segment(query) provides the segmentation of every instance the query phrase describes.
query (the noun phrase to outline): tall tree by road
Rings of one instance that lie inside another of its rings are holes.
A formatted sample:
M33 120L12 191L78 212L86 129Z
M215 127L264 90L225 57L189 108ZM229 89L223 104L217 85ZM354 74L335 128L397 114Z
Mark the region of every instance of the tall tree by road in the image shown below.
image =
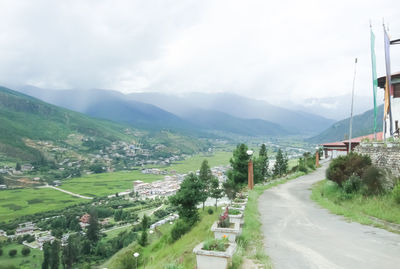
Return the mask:
M211 181L213 177L212 172L209 165L207 160L204 160L201 165L201 166L198 178L202 184L201 189L201 201L203 205L203 209L204 211L205 203L205 202L209 196L210 187L211 185Z
M236 146L236 148L233 153L233 157L230 159L230 163L232 167L232 169L228 171L228 178L233 181L234 184L241 184L239 185L246 184L246 183L248 179L248 165L249 157L247 153L248 148L245 144L241 144Z
M267 150L265 144L262 144L260 148L259 155L259 157L255 160L254 169L254 178L256 183L264 181L269 175L269 160Z
M88 228L87 231L86 235L89 241L90 240L92 242L97 242L99 239L100 229L97 217L97 212L93 209L92 209L89 214L90 215Z

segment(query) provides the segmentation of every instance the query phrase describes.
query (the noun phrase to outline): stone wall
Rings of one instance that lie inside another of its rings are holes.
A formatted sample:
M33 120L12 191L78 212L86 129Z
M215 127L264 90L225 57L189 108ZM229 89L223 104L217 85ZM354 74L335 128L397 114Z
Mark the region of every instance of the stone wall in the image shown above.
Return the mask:
M400 177L400 142L389 142L385 143L381 142L363 142L353 150L354 152L369 155L373 164L380 168L389 169L395 177Z

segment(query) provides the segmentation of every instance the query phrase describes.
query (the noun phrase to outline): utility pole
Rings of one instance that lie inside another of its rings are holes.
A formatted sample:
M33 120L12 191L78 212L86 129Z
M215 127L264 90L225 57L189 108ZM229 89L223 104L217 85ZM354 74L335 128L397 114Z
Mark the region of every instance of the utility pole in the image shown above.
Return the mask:
M352 131L352 126L353 112L354 98L355 82L356 76L357 58L355 58L355 64L354 73L353 82L352 91L351 108L350 124L349 137L349 146L348 153L352 152L351 151L351 147Z

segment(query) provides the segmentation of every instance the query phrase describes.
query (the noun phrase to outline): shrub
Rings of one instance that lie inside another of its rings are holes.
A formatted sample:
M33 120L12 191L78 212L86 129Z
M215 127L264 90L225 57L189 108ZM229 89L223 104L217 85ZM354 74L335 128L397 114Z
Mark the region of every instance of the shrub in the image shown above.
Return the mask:
M184 222L186 221L179 219L174 225L171 231L171 237L173 242L177 240L186 233L190 230L190 223Z
M17 252L17 250L15 249L11 249L8 254L9 254L10 257L12 257L16 256Z
M400 204L400 183L398 183L394 188L392 192L393 197L394 201L398 204Z
M230 225L229 215L229 211L228 207L226 207L225 212L220 217L218 223L218 227L224 228L228 228Z
M348 194L355 193L359 191L361 187L361 179L360 177L356 175L351 175L348 180L344 182L343 187L344 192Z
M240 215L241 213L241 211L237 209L229 209L229 215Z
M214 212L212 208L209 208L207 211L209 215L212 215Z
M361 155L352 152L345 156L340 156L333 160L326 171L326 177L330 180L336 182L342 188L343 184L350 176L355 175L362 177L363 173L365 172L367 168L371 166L371 159L366 155Z
M22 255L24 256L28 256L29 255L31 251L29 247L24 247L21 251Z
M382 170L373 166L370 166L365 172L362 176L363 189L363 193L367 195L369 195L380 194L384 192L383 182L384 178L384 174Z
M4 249L0 248L0 256L4 255L3 254L3 250Z
M225 251L229 245L228 240L226 237L223 239L209 239L205 241L202 248L203 250L216 251Z

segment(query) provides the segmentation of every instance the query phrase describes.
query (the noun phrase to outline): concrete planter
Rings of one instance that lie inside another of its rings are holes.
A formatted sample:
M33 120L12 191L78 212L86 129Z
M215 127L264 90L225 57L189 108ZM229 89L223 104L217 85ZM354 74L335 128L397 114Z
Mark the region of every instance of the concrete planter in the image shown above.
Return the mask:
M211 230L213 233L214 231L214 237L217 239L221 239L225 237L227 237L230 243L231 242L235 242L237 236L241 234L240 222L236 223L234 223L234 228L222 228L218 227L218 223L217 221L212 225Z
M240 224L238 225L243 224L244 221L243 217L243 213L236 215L229 215L229 218L231 223L238 223Z
M229 246L224 252L203 250L203 242L194 248L193 252L196 254L197 269L226 269L231 263L233 255L236 249L236 244L231 242Z
M235 209L239 210L243 213L245 209L245 205L238 204L234 203L237 205L240 205L240 207L235 207L231 206L228 208Z

